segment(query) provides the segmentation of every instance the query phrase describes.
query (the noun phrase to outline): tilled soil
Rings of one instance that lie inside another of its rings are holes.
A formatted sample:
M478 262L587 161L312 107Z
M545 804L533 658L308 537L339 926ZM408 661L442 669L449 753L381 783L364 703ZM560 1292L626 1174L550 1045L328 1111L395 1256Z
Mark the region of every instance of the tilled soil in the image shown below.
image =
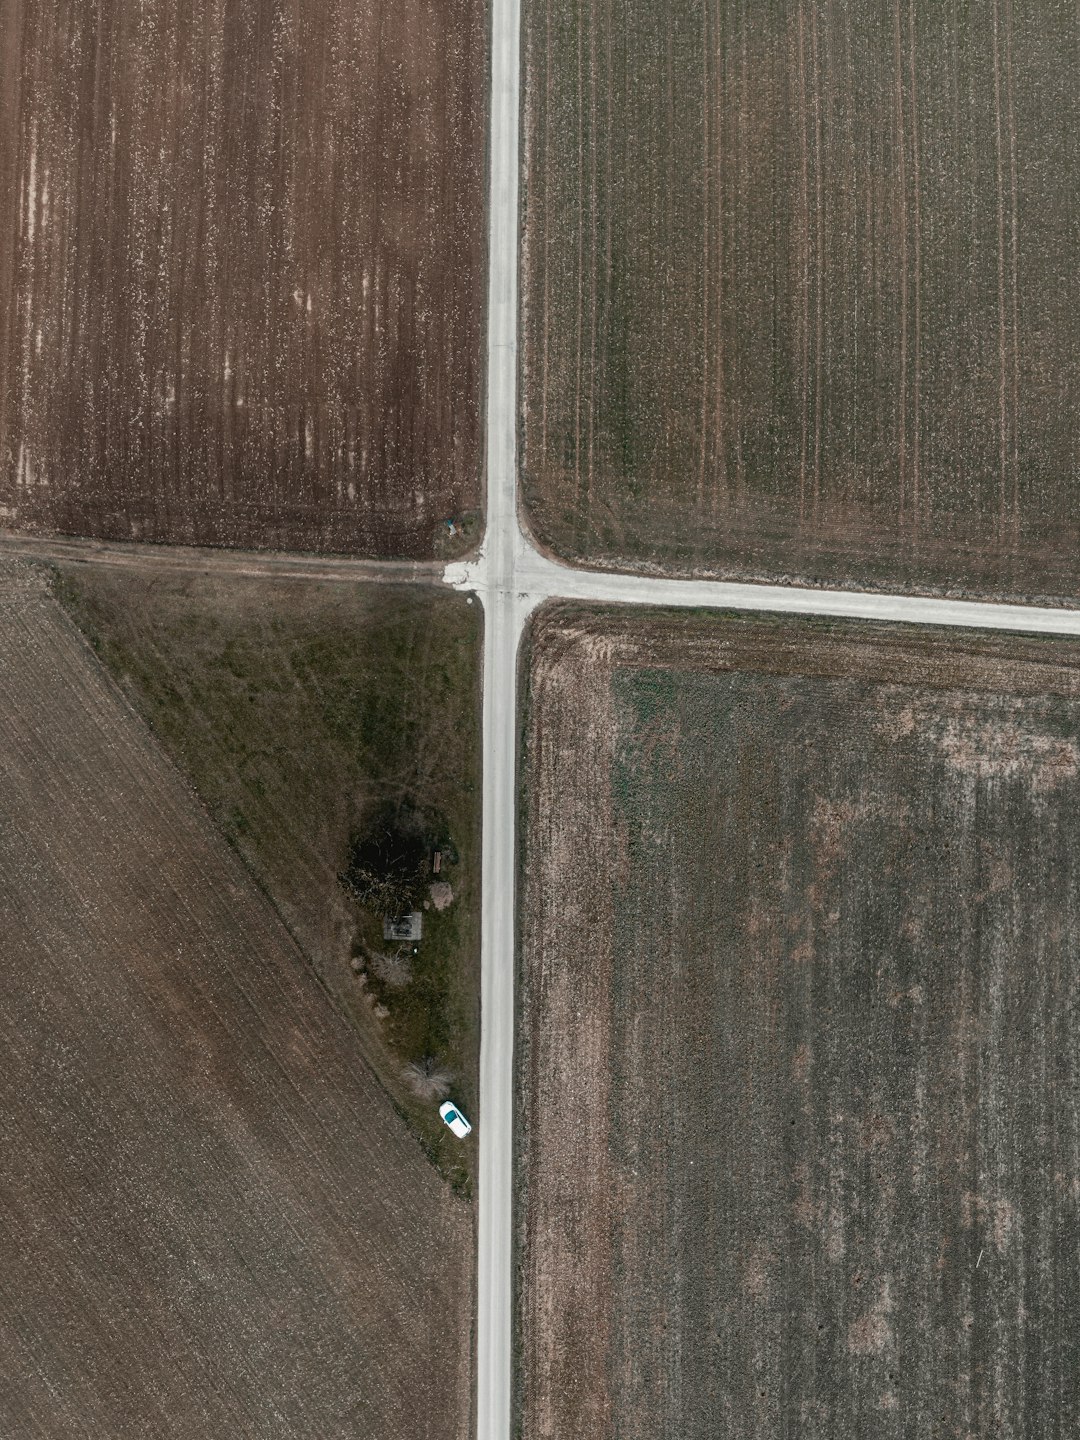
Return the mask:
M598 1434L653 1440L988 1436L1063 1440L1080 1429L1080 829L1080 648L1074 642L664 614L586 614L566 605L541 615L531 641L519 1035L518 1386L521 1432L532 1438Z
M0 521L10 527L126 539L431 556L447 521L479 508L486 11L480 0L329 1L313 6L294 0L6 0L0 7L0 354Z
M845 0L671 0L526 0L523 9L522 463L525 498L541 541L590 565L659 567L670 571L1002 595L1080 599L1077 505L1080 446L1080 266L1076 265L1080 183L1080 27L1075 6L1002 0Z
M426 1161L363 1060L357 1043L265 900L31 568L11 563L0 571L0 745L4 758L0 828L0 1135L4 1245L0 1249L0 1430L5 1436L274 1437L389 1437L464 1440L471 1430L472 1216Z

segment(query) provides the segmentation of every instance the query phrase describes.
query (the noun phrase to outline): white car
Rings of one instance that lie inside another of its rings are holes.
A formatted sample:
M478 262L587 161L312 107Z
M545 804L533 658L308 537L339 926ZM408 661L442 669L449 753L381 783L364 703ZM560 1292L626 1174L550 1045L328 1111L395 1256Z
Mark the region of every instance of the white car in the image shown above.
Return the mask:
M472 1127L456 1106L447 1100L440 1105L439 1113L444 1122L458 1138L465 1138L471 1133Z

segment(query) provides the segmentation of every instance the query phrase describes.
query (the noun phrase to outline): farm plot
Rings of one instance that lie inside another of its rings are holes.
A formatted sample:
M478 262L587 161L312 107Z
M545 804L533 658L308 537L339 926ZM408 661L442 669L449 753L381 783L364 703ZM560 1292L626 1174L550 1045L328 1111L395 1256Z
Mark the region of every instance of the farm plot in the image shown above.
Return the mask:
M337 1013L272 910L33 570L8 564L0 573L0 748L5 756L0 844L0 1132L4 1245L0 1257L0 1432L12 1436L376 1436L463 1440L471 1428L471 1214L428 1163L364 1061L356 1038Z
M366 1056L448 1177L467 1188L475 1153L450 1136L428 1094L418 1097L411 1065L437 1065L468 1115L477 1112L479 1025L479 771L480 607L447 590L414 586L165 575L151 562L141 569L64 565L56 591L102 661L206 806L214 822L248 865L332 996L355 1024ZM347 869L351 835L364 832L377 812L401 807L435 816L454 847L434 884L452 887L441 911L423 894L424 928L417 955L383 943L382 916L350 900L338 877Z
M560 553L591 564L1011 597L1080 598L1078 479L1080 467L1080 132L1080 27L1074 7L993 0L721 3L717 0L577 5L566 0L526 0L521 423L525 496L538 537Z
M1080 649L1075 644L688 616L587 616L565 607L543 617L533 634L526 747L528 799L519 1044L519 1421L526 1436L813 1437L1007 1435L1028 1440L1071 1435L1080 1427L1080 833Z
M485 8L481 1L333 0L312 7L293 0L102 0L3 0L0 9L0 376L0 519L11 528L127 539L425 556L455 548L444 523L479 510L480 382L484 247L482 183L485 105Z

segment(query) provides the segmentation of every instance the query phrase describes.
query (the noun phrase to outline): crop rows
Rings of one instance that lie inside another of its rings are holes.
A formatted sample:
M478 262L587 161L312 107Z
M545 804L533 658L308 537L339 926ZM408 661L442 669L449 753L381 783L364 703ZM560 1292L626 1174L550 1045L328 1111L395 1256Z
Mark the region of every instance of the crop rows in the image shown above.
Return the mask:
M484 7L472 0L432 8L423 1L335 0L313 7L282 0L102 0L8 0L0 9L4 89L0 103L0 425L0 516L9 526L129 539L431 556L445 521L479 509L480 345L483 281Z
M1080 1231L1080 875L1076 811L1080 780L1080 651L1075 645L871 627L579 612L567 607L542 617L534 633L526 746L529 850L524 899L519 1061L519 1401L523 1435L618 1435L628 1440L805 1437L1008 1435L1023 1440L1070 1436L1080 1424Z
M1076 505L1080 442L1080 272L1076 264L1080 178L1080 20L1074 6L928 0L769 0L765 3L531 0L525 5L522 394L523 480L534 526L547 544L586 563L1009 596L1080 597Z

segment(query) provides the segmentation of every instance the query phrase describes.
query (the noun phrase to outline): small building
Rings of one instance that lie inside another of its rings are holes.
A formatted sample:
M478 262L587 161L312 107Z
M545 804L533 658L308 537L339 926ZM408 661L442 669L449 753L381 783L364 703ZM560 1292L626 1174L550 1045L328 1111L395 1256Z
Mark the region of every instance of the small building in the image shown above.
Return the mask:
M383 929L384 942L416 942L422 938L422 926L423 916L421 911L412 911L397 917L384 916Z

